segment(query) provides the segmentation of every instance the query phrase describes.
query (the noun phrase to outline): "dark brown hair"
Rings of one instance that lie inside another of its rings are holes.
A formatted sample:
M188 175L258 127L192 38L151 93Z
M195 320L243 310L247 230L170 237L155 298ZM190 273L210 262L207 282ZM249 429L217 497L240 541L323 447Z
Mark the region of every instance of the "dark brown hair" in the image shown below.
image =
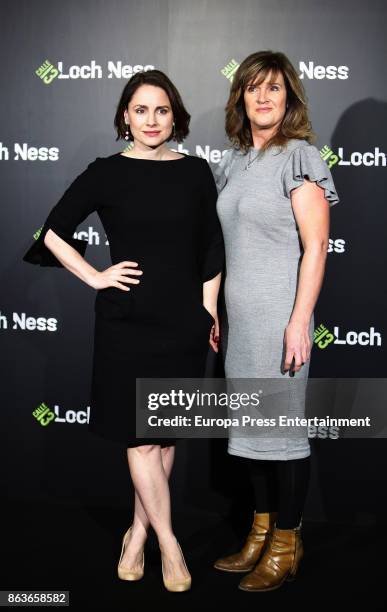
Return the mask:
M253 145L250 121L246 113L244 101L244 93L247 86L253 83L261 83L272 70L273 77L279 72L283 74L287 95L287 108L279 129L264 145L262 149L277 145L283 147L290 138L304 139L311 143L314 139L314 135L308 115L307 102L304 87L294 67L284 53L266 50L257 52L250 55L242 62L235 73L226 107L225 130L233 146L245 152Z
M175 125L174 133L166 140L170 141L173 137L178 142L182 142L189 132L190 115L185 108L180 95L178 91L166 74L158 70L150 70L136 73L131 78L125 86L118 104L114 120L114 125L117 132L117 140L124 138L126 129L124 114L124 110L127 110L130 101L135 92L141 85L146 84L162 88L166 93L170 102L173 114ZM129 128L129 141L134 139Z

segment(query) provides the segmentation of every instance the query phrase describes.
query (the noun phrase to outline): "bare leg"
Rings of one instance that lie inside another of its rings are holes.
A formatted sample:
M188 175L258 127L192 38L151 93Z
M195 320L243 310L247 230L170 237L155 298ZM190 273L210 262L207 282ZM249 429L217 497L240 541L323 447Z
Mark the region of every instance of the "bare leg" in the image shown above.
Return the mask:
M164 571L166 579L173 580L183 580L190 575L185 567L171 523L170 496L168 478L163 466L160 445L145 445L127 449L129 466L133 483L145 513L158 538L160 549L163 555Z
M143 549L147 536L147 534L150 523L139 496L135 488L134 518L133 516L131 537L127 541L121 565L128 568L139 569L141 566ZM175 454L175 446L161 447L161 452L162 466L166 475L167 479L169 479L173 466Z

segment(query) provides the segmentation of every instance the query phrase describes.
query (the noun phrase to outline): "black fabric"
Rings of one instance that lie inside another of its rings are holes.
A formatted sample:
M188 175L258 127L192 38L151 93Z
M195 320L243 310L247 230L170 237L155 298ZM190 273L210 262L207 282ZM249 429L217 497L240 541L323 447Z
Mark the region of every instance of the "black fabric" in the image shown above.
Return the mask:
M118 153L105 158L97 158L75 180L49 214L37 240L23 257L24 261L43 266L62 266L43 242L49 227L81 253L88 244L81 240L74 242L73 234L78 224L94 211L98 213L108 238L112 264L124 261L135 261L143 272L138 285L130 285L130 292L114 287L97 291L95 307L94 351L91 388L89 431L128 445L152 444L152 438L136 439L135 418L136 378L194 378L204 376L213 316L202 306L203 283L222 271L224 263L223 237L216 211L217 190L210 167L204 159L191 156L163 161L136 159ZM154 443L163 443L163 439L158 438ZM157 428L152 432L157 437Z
M299 526L307 493L310 475L310 456L302 459L282 460L277 461L245 459L248 463L250 478L254 490L255 508L256 512L278 512L276 526L281 529L289 529Z
M103 158L99 158L91 162L85 170L77 176L57 203L51 210L44 224L36 233L36 239L23 257L23 261L37 265L55 267L63 267L63 265L44 244L44 238L48 230L51 229L80 253L84 257L88 245L87 241L74 238L73 234L77 226L93 212L98 210L103 204L103 195L100 185L101 178L100 173L104 164Z

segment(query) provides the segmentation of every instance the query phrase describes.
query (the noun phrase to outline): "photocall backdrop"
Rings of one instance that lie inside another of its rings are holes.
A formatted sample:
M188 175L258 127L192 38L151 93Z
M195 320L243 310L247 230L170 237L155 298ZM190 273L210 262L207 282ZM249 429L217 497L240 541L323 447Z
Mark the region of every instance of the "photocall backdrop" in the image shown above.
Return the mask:
M315 311L316 335L311 362L311 377L385 377L386 368L386 236L387 219L384 182L386 167L385 3L373 0L369 3L268 0L182 0L36 1L11 0L1 2L1 58L2 126L0 144L2 254L1 259L1 407L2 489L14 500L62 503L127 504L130 497L126 460L115 444L98 439L87 431L94 317L95 291L64 269L34 267L21 259L51 209L74 179L96 156L106 156L126 148L125 141L115 141L113 118L123 86L136 71L157 68L167 73L177 86L192 117L190 134L179 150L206 158L214 169L228 145L224 130L224 109L232 77L239 63L249 54L265 48L285 52L297 68L305 86L318 147L331 169L342 202L332 209L329 248L325 282ZM381 499L386 484L385 439L344 440L324 428L311 432L313 470L304 519L372 522L382 520ZM247 485L226 451L226 440L182 440L173 480L175 509L228 515L236 493L248 496ZM111 265L107 240L96 213L79 225L75 236L87 240L86 259L100 270ZM32 413L45 406L56 416L45 426ZM210 355L210 369L219 371L219 363ZM128 192L128 206L141 206Z

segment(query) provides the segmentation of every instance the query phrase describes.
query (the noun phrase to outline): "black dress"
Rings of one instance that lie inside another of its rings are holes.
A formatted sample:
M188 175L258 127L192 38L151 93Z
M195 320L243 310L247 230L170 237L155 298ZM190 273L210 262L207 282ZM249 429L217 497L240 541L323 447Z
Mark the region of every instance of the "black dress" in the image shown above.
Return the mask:
M95 301L95 316L93 370L91 385L89 431L132 447L143 444L167 444L174 441L163 438L136 439L135 402L136 378L203 377L213 319L202 303L202 284L222 271L224 260L223 238L216 212L217 191L210 167L204 159L192 156L162 161L131 158L118 153L94 161L77 177L48 215L38 238L24 256L24 261L43 266L63 266L42 241L49 227L83 256L88 242L72 238L76 227L92 212L97 211L109 241L112 265L124 261L136 261L143 272L138 285L127 284L132 290L127 291L114 287L98 290Z

